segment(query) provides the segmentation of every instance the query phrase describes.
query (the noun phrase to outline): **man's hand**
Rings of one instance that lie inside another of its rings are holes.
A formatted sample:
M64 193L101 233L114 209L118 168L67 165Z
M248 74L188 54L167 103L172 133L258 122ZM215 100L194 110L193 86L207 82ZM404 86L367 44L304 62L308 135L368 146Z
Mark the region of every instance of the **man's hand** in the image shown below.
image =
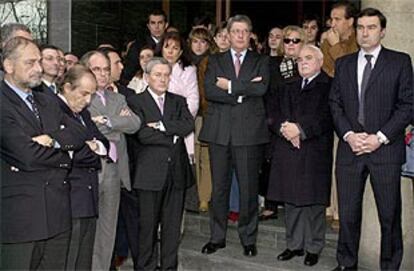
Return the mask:
M362 150L358 152L357 155L363 155L361 154L371 153L378 149L381 145L376 134L369 134L363 141L363 145L361 149Z
M299 136L300 135L300 131L298 127L295 123L287 122L282 123L280 130L280 131L285 138L289 141L291 141L291 139Z
M159 122L149 122L151 123L147 123L147 126L154 129L159 129Z
M326 32L326 38L330 45L333 46L338 43L340 42L340 37L338 32L332 28Z
M97 124L105 125L106 124L108 120L105 116L100 115L98 116L92 117L92 121L96 123Z
M45 147L53 147L54 143L54 141L49 135L43 134L45 135L40 135L32 138L33 141Z
M217 77L216 86L220 88L225 91L228 91L228 86L229 80L227 78L221 77Z
M262 81L262 77L260 76L256 76L258 77L253 78L250 82L254 83L257 82L261 82Z
M296 148L300 149L300 137L298 136L293 138L290 140L290 141L292 145Z
M358 154L359 152L363 151L364 141L368 136L368 134L366 133L351 133L346 137L346 141L350 146L353 152Z
M91 150L91 151L96 152L98 149L98 145L95 138L92 140L85 141L85 142Z
M127 108L123 108L120 113L119 115L122 116L131 116L131 113L129 109Z

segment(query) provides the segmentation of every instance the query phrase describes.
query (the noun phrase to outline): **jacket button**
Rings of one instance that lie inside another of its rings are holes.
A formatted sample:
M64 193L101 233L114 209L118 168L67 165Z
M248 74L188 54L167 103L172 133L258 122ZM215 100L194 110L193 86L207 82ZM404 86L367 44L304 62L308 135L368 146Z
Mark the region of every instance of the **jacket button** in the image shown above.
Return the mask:
M91 190L92 188L91 184L90 186L89 184L88 189Z
M67 181L63 181L63 184L67 184Z
M169 156L167 160L169 162L171 162L171 158Z
M45 185L49 185L49 182L46 182Z

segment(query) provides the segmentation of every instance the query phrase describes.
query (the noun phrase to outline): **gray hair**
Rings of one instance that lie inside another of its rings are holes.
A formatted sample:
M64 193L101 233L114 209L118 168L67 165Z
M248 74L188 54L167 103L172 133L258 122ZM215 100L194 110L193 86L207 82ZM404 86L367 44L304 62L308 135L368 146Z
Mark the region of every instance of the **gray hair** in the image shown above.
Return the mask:
M168 65L171 74L172 68L168 61L165 59L161 57L154 57L145 65L144 70L144 72L147 74L151 73L152 70L154 66L159 64Z
M310 44L306 44L301 48L300 52L301 51L305 49L309 49L313 51L314 52L317 59L323 61L323 54L321 50L321 49L314 45Z
M38 45L34 42L25 38L21 37L14 37L7 42L2 50L2 62L6 59L14 60L17 59L22 49L26 47L30 44L34 45L38 49Z
M10 39L14 38L15 32L20 31L18 30L23 31L28 33L31 34L31 33L30 29L26 26L22 24L16 23L7 23L2 26L0 30L0 38L2 46L1 47L5 46L5 45Z
M97 50L91 50L93 51L89 51L83 55L79 61L79 63L85 66L86 67L90 68L90 64L89 62L91 57L95 55L100 55L106 59L108 63L109 67L110 65L110 60L108 56L102 52Z
M230 32L232 26L235 22L239 22L246 23L250 32L252 31L252 23L249 17L245 15L243 15L239 14L234 16L230 18L229 19L227 25L227 30Z

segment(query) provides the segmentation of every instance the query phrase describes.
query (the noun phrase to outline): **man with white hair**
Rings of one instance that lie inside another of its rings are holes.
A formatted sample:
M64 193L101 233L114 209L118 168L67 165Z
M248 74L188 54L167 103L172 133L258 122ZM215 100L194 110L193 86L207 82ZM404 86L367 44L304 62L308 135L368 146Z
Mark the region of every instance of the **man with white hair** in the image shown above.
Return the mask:
M268 199L285 203L286 229L286 237L287 249L276 258L280 261L287 261L296 256L302 256L306 253L304 264L310 266L317 264L321 252L325 244L325 233L326 229L325 210L330 202L333 132L333 128L328 101L331 81L327 74L321 70L323 59L323 55L319 48L313 45L305 45L301 50L297 59L300 78L287 83L280 91L279 99L274 103L278 103L278 110L268 113L272 122L269 127L275 136L274 150L269 181Z

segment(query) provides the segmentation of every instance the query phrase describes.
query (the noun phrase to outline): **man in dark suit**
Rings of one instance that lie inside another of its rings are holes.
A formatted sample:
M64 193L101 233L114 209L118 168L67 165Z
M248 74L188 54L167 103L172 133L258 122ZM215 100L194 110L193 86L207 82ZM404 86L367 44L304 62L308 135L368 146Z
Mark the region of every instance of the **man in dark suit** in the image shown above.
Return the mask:
M183 97L167 92L171 67L165 59L156 57L149 61L145 69L145 77L148 83L146 91L131 98L131 107L142 119L144 126L137 134L141 147L137 155L135 175L133 186L137 191L139 203L139 224L138 243L138 270L155 270L158 262L157 241L158 225L161 225L161 241L160 256L161 270L176 270L178 263L178 249L180 234L180 229L184 204L185 190L194 183L191 173L188 157L183 139L194 130L194 121Z
M147 35L143 38L139 37L132 43L125 58L125 68L123 71L121 78L121 83L126 86L127 86L130 80L135 76L136 72L140 69L139 62L139 53L141 49L145 44L155 49L161 38L168 26L167 16L164 11L160 10L153 10L148 16L147 27L149 31L149 35Z
M401 166L405 159L404 131L410 120L412 111L413 73L410 57L406 54L386 49L380 43L385 34L386 19L380 11L372 8L366 8L357 17L357 41L361 48L359 52L341 58L336 62L335 75L330 96L330 105L336 131L340 139L338 147L336 167L339 201L340 228L337 252L338 267L334 270L350 270L357 269L362 210L362 201L366 180L369 174L377 206L381 229L381 247L380 266L381 270L398 270L402 259L403 251L401 221L401 193L400 188Z
M209 254L225 247L227 223L227 217L229 206L229 195L231 183L231 174L233 167L236 173L240 189L240 215L238 225L239 234L246 256L255 256L257 252L256 245L258 217L258 174L263 156L263 144L269 143L269 134L265 118L265 110L262 97L267 90L269 81L268 58L248 50L252 27L250 19L243 15L236 15L229 20L228 28L231 45L230 51L210 56L205 78L205 95L209 104L199 139L209 143L213 190L210 206L210 226L211 234L209 242L202 249L203 253Z
M24 38L16 37L8 42L3 49L3 64L5 71L5 79L0 84L1 119L0 124L0 141L2 192L2 266L3 270L19 270L40 269L63 270L65 266L66 253L68 246L71 224L70 187L65 179L71 164L71 159L68 151L78 150L84 143L86 139L82 137L77 127L73 126L62 112L55 100L44 94L32 91L32 88L40 84L41 80L40 52L36 44Z
M95 77L91 71L85 67L79 64L74 66L67 72L62 80L60 91L57 96L61 109L68 117L72 121L73 125L77 126L87 140L80 150L73 152L72 167L66 180L70 182L71 188L72 228L67 258L66 270L90 270L92 263L92 257L96 226L96 220L98 216L98 172L101 168L100 156L106 156L109 148L109 142L99 131L86 108L89 104L92 96L96 90L96 82Z
M42 83L33 90L35 90L55 97L58 92L56 81L58 79L58 75L60 67L60 58L58 50L60 49L55 46L51 45L42 45L40 48L42 57L41 61L41 65L43 70L42 77Z

